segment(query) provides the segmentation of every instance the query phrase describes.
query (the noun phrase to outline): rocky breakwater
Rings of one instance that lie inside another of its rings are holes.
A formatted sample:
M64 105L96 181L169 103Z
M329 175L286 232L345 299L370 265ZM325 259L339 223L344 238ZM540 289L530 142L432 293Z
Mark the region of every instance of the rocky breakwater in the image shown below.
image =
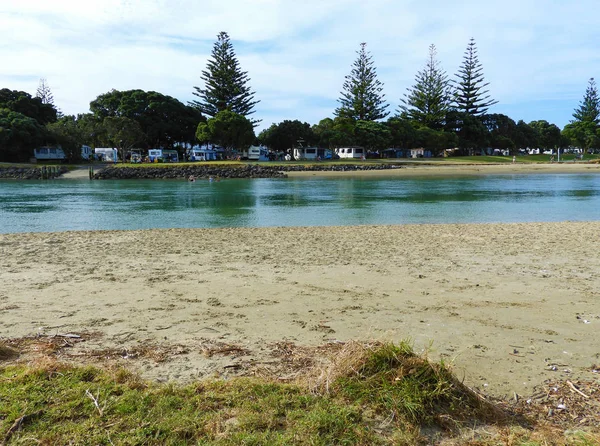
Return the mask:
M395 164L332 164L324 163L326 164L302 165L284 165L277 167L282 171L288 172L301 171L337 171L341 172L350 171L361 171L384 170L398 169L402 166Z
M362 171L399 169L401 165L387 164L327 164L299 165L257 165L253 164L241 165L204 165L172 166L164 165L160 167L107 167L95 174L93 179L186 179L192 176L198 178L287 178L286 172L309 171Z
M41 167L0 167L0 179L36 180L56 178L69 171L65 166L43 166Z
M199 165L191 165L189 166L136 167L108 167L98 172L94 175L94 179L186 179L192 176L196 178L283 178L287 176L276 166L244 165L239 166Z

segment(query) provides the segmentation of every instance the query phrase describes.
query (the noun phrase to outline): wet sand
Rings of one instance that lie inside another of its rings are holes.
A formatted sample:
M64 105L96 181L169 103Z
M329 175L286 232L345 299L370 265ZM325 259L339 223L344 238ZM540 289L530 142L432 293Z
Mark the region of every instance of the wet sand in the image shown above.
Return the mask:
M524 395L547 378L592 376L592 365L600 363L600 255L600 222L586 223L554 223L383 226L235 229L195 229L8 234L0 235L0 338L76 333L87 339L73 347L69 360L86 362L85 352L115 349L125 352L117 362L138 371L150 379L183 381L214 375L227 375L274 364L273 344L284 341L307 347L353 340L413 340L416 351L429 350L430 358L448 361L467 384L495 395L518 393ZM165 361L128 358L127 351L141 345L158 345L175 352ZM209 345L238 346L228 354L206 355Z

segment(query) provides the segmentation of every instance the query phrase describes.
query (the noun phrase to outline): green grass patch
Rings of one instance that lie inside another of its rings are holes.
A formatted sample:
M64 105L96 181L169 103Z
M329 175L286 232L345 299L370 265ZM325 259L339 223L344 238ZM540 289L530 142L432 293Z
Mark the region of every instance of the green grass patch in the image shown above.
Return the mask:
M484 439L457 444L538 444L535 436L507 413L462 385L442 363L434 363L414 354L409 343L364 345L349 342L336 356L327 370L313 370L293 384L258 378L238 378L227 380L207 380L186 385L149 383L122 369L104 369L70 366L52 361L43 362L33 366L15 365L0 368L0 444L186 445L190 444L211 445L362 445L431 444L441 439L460 439L464 429L474 425L496 426L516 441L508 443ZM422 435L424 426L435 426L435 437ZM574 438L583 445L595 437L582 434Z

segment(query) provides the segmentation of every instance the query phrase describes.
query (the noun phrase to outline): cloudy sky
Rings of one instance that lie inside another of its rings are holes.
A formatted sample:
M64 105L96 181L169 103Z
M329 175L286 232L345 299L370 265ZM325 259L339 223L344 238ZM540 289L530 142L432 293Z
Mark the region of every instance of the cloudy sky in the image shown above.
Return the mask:
M366 41L385 89L390 111L395 112L406 89L414 83L414 74L424 66L429 44L435 44L442 67L452 76L457 70L469 39L474 36L492 97L500 101L489 112L504 113L516 120L545 119L563 127L583 96L589 77L600 77L600 20L597 14L597 0L506 0L502 1L392 0L71 0L0 0L0 61L0 88L20 89L35 94L40 77L47 78L57 105L66 115L89 111L89 102L109 90L141 89L158 91L188 103L192 98L193 85L202 85L199 78L219 31L228 31L243 69L248 72L259 103L254 117L262 120L261 128L284 119L299 119L313 124L333 114L345 75L349 73L360 43Z

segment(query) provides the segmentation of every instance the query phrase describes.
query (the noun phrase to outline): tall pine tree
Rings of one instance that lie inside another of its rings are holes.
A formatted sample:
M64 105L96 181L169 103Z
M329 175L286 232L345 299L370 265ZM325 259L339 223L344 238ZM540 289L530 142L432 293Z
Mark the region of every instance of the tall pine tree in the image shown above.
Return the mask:
M458 80L454 81L456 90L455 91L454 103L457 110L463 112L476 116L481 116L487 113L488 108L493 105L498 103L498 101L491 99L489 94L489 90L483 90L490 84L484 80L482 65L478 59L475 41L471 38L463 57L463 62L456 75Z
M41 99L42 104L54 105L54 100L53 95L49 86L45 78L40 78L39 85L36 92L36 97Z
M248 85L249 79L247 72L242 71L227 33L222 31L218 36L213 48L206 70L202 71L201 78L204 82L204 88L195 86L193 94L201 99L190 103L207 116L214 117L219 111L228 110L246 117L254 112L254 107L259 101L254 101L254 94Z
M590 78L583 100L580 103L578 107L573 114L573 116L577 122L591 122L597 125L600 123L600 102L596 85L594 78Z
M336 116L355 119L356 120L373 121L385 118L389 113L384 110L389 106L385 102L385 95L382 93L383 85L377 78L376 70L370 54L365 49L367 43L361 43L361 48L357 53L359 58L354 62L352 72L345 77L340 99L337 100L341 105L335 112Z
M437 53L435 45L431 44L429 48L429 57L424 69L418 72L415 78L416 83L413 87L409 88L405 98L400 101L404 104L400 106L400 110L410 118L432 129L441 129L444 125L446 114L450 108L451 102L450 82L446 73L441 67L439 62L436 58Z

